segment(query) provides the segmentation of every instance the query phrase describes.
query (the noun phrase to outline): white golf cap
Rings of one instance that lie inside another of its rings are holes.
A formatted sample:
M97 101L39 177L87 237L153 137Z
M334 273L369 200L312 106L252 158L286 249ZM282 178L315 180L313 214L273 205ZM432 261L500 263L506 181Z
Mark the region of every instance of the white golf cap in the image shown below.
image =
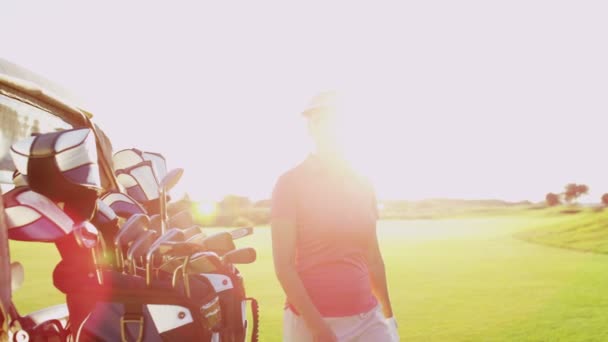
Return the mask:
M323 110L331 110L335 111L338 106L338 93L335 91L326 91L318 94L311 99L305 109L302 113L302 116L309 117L316 112Z

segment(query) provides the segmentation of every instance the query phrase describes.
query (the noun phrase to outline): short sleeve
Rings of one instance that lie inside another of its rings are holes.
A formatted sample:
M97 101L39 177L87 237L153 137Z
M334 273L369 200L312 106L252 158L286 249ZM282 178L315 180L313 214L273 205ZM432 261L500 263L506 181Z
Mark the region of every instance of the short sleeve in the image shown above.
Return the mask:
M297 204L296 197L295 184L292 183L287 173L279 178L274 188L272 196L271 213L271 218L274 220L279 220L295 222L296 218L296 202Z

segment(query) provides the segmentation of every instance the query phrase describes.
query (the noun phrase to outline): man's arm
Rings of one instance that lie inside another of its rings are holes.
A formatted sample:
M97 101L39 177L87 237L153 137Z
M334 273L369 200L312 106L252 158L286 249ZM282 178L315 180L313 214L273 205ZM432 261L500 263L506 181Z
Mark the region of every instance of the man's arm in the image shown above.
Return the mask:
M367 264L370 274L372 290L374 294L382 306L384 315L387 319L393 317L393 312L390 300L384 262L381 253L376 233L374 233L374 237L370 243L366 259L367 259Z
M377 236L377 221L379 217L376 196L372 186L369 183L370 193L372 199L371 203L372 207L371 209L374 214L373 223L373 236L369 243L366 257L368 269L370 273L370 279L373 293L382 306L384 315L387 318L392 318L393 316L392 306L390 301L385 266L381 252Z
M273 255L276 274L287 296L289 303L295 307L301 315L311 330L318 330L323 327L325 323L321 315L312 302L296 270L295 262L296 234L295 223L281 220L273 220L271 225L272 235Z

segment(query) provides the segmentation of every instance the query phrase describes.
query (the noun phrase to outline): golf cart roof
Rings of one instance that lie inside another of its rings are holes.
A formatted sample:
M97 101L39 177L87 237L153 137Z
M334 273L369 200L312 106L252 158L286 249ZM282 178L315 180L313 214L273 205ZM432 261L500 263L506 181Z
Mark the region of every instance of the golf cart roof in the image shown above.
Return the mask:
M91 119L92 115L77 105L73 95L60 86L26 69L15 64L0 58L0 90L6 88L20 92L42 102L58 107L62 112L57 114L64 114L66 121L81 120L83 115Z
M106 135L95 125L90 120L93 116L74 100L73 96L62 87L26 69L0 58L0 183L11 184L14 167L8 151L13 143L28 136L32 133L44 133L79 127L87 127L93 129L97 138L99 159L102 177L106 189L117 188L111 167L111 144Z

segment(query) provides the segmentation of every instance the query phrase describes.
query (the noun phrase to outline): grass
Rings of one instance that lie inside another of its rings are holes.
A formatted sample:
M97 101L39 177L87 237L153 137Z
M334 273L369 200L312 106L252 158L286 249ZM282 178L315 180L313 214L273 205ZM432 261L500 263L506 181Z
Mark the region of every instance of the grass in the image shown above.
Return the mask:
M547 247L529 243L513 237L536 227L549 227L574 220L576 216L565 218L541 211L501 217L487 217L413 221L385 221L380 223L379 234L387 268L393 304L399 321L401 338L406 341L608 341L608 256ZM243 240L241 244L257 247L259 254L258 263L240 268L245 275L249 294L259 299L261 306L261 341L280 341L282 334L282 306L284 298L273 272L271 258L269 229L260 228L254 236ZM62 302L62 295L53 290L49 279L50 271L57 260L57 252L50 246L20 244L14 243L11 247L15 259L23 262L26 268L26 284L15 296L18 307L25 312L53 304Z
M524 240L551 246L589 252L608 254L608 210L597 211L588 209L575 213L566 214L568 211L561 208L550 209L554 214L557 210L562 215L554 215L550 220L546 220L541 226L519 233L516 236Z

